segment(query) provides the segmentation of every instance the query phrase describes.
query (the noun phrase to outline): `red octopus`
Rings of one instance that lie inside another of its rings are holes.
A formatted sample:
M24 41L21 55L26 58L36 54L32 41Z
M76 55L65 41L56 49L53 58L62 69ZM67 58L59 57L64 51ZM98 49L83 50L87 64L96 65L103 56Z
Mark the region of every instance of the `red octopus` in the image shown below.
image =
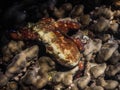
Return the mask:
M80 40L74 40L70 38L66 35L67 33L70 29L74 30L78 30L80 28L80 24L74 20L70 19L62 19L55 21L54 19L50 18L43 18L43 19L33 25L32 25L29 27L25 27L19 31L15 33L12 33L10 34L12 38L17 39L24 39L29 40L27 39L35 40L39 40L45 43L46 48L48 53L52 55L53 55L53 56L57 62L58 62L64 66L68 67L72 67L76 66L79 62L81 58L81 54L80 51L83 47L82 42L81 44Z

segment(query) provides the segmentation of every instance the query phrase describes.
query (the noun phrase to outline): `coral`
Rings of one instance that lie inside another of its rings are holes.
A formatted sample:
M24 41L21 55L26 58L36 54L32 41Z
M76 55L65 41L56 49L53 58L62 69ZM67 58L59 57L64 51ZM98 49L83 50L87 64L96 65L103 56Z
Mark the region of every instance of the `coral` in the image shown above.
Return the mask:
M119 83L117 81L113 80L105 80L105 79L101 77L99 80L99 83L97 83L103 87L105 88L103 89L112 90L110 89L115 89L118 85Z
M98 52L101 48L102 44L102 41L100 39L90 40L92 39L88 40L87 44L84 46L85 49L83 53L85 55L86 59L87 60L91 60L93 56L93 54Z
M21 50L22 52L22 50L24 46L24 42L22 41L15 41L11 40L9 43L2 48L3 58L3 62L2 60L3 64L5 61L6 63L10 61L10 60L14 55L15 54L19 53Z
M7 84L9 80L13 79L14 75L15 77L17 73L18 74L22 72L22 70L30 65L31 61L35 59L36 57L37 59L38 50L39 50L38 46L35 46L28 48L18 54L13 58L12 63L9 64L6 71L5 70L5 74L1 75L0 84L0 86L3 86Z
M57 0L19 0L15 1L15 0L6 1L4 6L2 0L0 4L0 44L0 90L119 90L120 88L120 9L119 0Z
M51 59L48 57L42 56L44 57L40 57L39 60L35 63L36 64L32 66L26 73L22 79L22 83L25 83L27 85L32 85L36 87L37 88L41 88L45 86L47 83L48 85L48 81L49 83L51 79L50 80L51 76L50 78L49 74L51 71L52 70L56 69L55 68L55 62Z
M97 65L91 68L90 71L94 78L98 78L100 75L104 74L106 67L107 67L105 63L102 64L98 65Z
M101 48L98 54L97 59L98 62L104 62L108 60L109 58L110 60L110 58L113 54L113 53L118 47L118 43L114 41L110 40L111 41L106 42Z

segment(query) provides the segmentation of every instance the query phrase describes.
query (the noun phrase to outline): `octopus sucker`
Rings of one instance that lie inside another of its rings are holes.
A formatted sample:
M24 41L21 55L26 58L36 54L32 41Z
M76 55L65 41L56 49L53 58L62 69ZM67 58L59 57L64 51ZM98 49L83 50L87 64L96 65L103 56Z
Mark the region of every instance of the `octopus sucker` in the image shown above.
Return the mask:
M27 27L21 31L21 35L20 36L25 38L21 38L23 39L30 39L32 40L37 39L39 41L43 41L41 42L45 43L46 49L46 51L54 57L57 62L58 62L62 65L66 67L71 67L69 68L76 66L80 60L81 56L80 52L78 48L78 47L74 41L74 40L71 39L65 36L67 32L71 29L74 30L78 30L80 28L80 24L78 22L71 19L64 19L55 21L54 19L50 18L43 18L43 19L33 25L32 24L29 28Z

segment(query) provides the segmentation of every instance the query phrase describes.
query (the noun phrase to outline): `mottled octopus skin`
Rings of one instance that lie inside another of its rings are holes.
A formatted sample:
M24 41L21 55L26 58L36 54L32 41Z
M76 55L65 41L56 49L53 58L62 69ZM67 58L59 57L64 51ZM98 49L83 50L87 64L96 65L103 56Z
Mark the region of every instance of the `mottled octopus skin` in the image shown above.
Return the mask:
M22 34L21 36L25 39L37 39L43 42L43 44L44 42L48 53L52 55L58 63L59 63L64 66L69 67L73 67L77 65L81 57L80 51L79 50L77 46L72 39L71 39L64 35L64 33L65 33L70 29L79 29L80 25L77 22L73 21L66 20L64 21L65 20L60 20L56 21L53 19L49 18L45 18L41 20L32 26L28 29L27 28L27 32L26 34L24 33L23 32L25 32L25 30L22 31ZM28 32L31 32L31 36L30 33L28 36Z

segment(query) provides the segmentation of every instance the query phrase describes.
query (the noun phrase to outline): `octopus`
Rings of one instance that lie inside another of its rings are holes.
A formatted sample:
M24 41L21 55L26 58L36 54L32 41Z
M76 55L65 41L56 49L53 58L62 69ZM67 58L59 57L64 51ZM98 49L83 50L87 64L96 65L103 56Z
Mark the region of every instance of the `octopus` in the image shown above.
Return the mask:
M19 39L32 40L36 40L41 41L45 44L46 50L50 55L52 55L55 60L60 64L66 67L71 67L69 68L76 66L79 62L81 58L82 55L81 55L80 51L82 47L82 43L76 44L78 40L74 40L70 38L67 34L68 31L71 30L78 30L80 28L80 24L76 21L71 19L63 19L55 20L52 18L43 18L42 20L38 21L38 22L31 25L29 25L16 32L10 34L11 37L15 39Z

